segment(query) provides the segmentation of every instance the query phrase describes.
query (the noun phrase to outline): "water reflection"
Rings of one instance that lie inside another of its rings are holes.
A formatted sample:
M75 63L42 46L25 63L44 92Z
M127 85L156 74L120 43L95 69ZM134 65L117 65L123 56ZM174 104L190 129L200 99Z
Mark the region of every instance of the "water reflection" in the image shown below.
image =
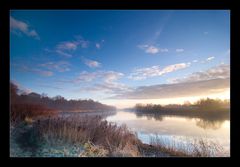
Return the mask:
M177 138L185 138L189 139L196 138L205 138L217 142L229 153L230 147L230 120L225 117L221 117L217 118L217 116L213 116L208 118L206 117L198 118L200 117L187 116L183 116L156 114L145 114L133 112L119 111L114 115L107 117L107 121L117 123L119 126L124 124L132 131L137 133L138 137L142 142L146 143L150 143L150 138L154 135L163 136L167 137L170 141ZM186 141L184 139L182 142Z
M220 128L221 128L222 124L227 120L229 120L229 117L225 116L227 117L210 116L212 117L202 117L202 118L191 116L179 116L185 118L186 120L190 120L194 119L196 123L197 126L204 129L209 129L216 130ZM148 120L163 121L165 117L176 117L176 115L165 115L156 113L154 114L146 114L135 112L137 118L142 118L146 117L147 119Z
M212 121L200 119L197 121L196 120L196 124L199 128L200 127L204 129L209 129L216 130L220 128L221 128L221 127L224 122L224 119L223 121L221 120L222 121L215 120L217 121Z

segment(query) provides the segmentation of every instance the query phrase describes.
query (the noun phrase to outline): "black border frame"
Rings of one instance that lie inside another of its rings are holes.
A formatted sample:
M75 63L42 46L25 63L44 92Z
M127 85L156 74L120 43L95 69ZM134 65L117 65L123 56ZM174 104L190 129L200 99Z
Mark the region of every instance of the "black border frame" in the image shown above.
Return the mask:
M81 1L75 0L62 1L64 0L41 0L37 1L23 0L17 0L9 2L3 1L1 2L1 19L0 24L1 36L0 34L1 48L0 52L1 58L0 73L1 79L0 85L1 91L1 102L4 107L2 111L3 116L1 122L3 125L5 134L4 137L5 141L2 141L3 137L0 137L0 141L7 147L4 150L4 156L8 160L12 160L16 162L19 162L23 160L41 160L46 161L53 160L53 162L64 162L61 160L66 160L65 162L70 162L67 160L84 160L88 163L94 159L95 161L100 160L121 160L130 159L136 162L142 163L142 160L160 160L169 163L169 160L173 160L178 163L187 159L187 161L192 160L209 160L214 163L220 160L227 162L232 159L237 157L238 148L237 147L239 137L239 133L236 132L238 119L237 114L237 109L234 109L237 103L234 99L237 97L237 83L234 79L235 71L237 74L237 58L239 54L237 39L239 39L239 35L238 32L239 28L237 25L239 18L237 17L238 13L238 5L231 0L226 1L224 0L169 0L159 1L149 0L145 1L129 0L90 0ZM156 158L86 158L10 158L9 149L9 116L6 110L9 110L9 82L10 84L9 63L10 52L9 48L10 42L9 34L10 36L9 27L9 10L15 10L19 9L24 9L28 10L33 9L54 9L52 10L61 9L99 9L97 10L106 9L119 10L130 9L134 10L145 9L153 10L164 9L179 10L183 9L198 10L231 10L231 19L230 46L231 54L230 58L231 70L230 94L231 100L231 114L230 122L231 126L230 133L231 138L230 149L230 158Z

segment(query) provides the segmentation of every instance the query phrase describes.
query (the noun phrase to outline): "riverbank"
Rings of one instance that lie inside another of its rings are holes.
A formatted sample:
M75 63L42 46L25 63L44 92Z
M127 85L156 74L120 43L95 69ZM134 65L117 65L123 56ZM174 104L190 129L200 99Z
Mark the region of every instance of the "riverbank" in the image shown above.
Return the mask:
M210 151L204 147L205 150L198 149L198 154L193 154L189 152L184 152L184 150L179 150L173 147L166 146L162 143L143 144L134 133L129 130L126 126L117 126L116 124L110 123L98 116L92 116L86 115L76 116L72 117L59 117L35 120L30 121L26 120L11 129L10 146L10 156L13 157L167 157L176 156L180 157L203 156L212 156L205 153Z

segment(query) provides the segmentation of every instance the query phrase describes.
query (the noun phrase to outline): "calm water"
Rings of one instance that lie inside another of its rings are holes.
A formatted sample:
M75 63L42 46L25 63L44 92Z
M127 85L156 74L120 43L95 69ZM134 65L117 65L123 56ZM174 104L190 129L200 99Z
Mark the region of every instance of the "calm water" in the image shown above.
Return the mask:
M224 150L224 155L229 157L230 153L230 120L216 121L208 121L197 118L188 118L176 116L164 116L159 118L155 118L147 116L137 116L134 112L118 111L115 115L109 116L106 119L111 122L117 123L119 125L126 124L129 129L135 132L140 140L145 143L150 143L150 138L156 136L156 135L169 141L174 140L174 142L183 142L187 140L185 139L204 138L214 141L223 146Z

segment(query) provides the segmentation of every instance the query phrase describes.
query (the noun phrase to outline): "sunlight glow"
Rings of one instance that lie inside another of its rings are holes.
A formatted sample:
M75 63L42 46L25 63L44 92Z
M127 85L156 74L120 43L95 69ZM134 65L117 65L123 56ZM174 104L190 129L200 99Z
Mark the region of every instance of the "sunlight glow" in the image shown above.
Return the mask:
M185 97L174 98L158 99L126 99L128 100L123 99L119 99L103 100L101 102L109 105L113 105L120 109L131 107L138 103L149 104L149 103L156 104L160 104L164 105L171 104L184 104L184 102L188 101L192 103L202 98L212 98L216 99L217 98L222 100L226 99L230 99L230 88L228 88L228 89L221 93L214 94L210 94L205 96L201 96Z

